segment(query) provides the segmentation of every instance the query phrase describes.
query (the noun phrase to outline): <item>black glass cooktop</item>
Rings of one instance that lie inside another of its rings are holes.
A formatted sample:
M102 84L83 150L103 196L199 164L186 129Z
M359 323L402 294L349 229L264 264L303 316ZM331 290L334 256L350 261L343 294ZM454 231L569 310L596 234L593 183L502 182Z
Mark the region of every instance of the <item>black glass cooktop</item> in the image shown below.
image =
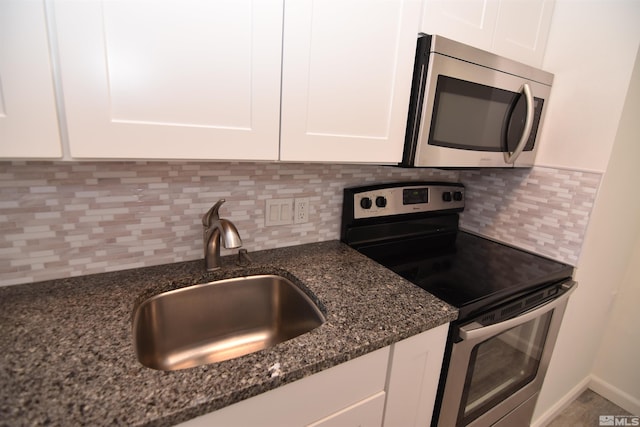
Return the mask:
M435 248L427 241L417 241L408 246L406 241L401 245L384 249L380 247L360 248L360 251L404 277L413 283L459 309L461 319L466 318L504 302L561 280L571 277L573 270L571 266L461 231L458 231L450 240L449 244L438 244Z

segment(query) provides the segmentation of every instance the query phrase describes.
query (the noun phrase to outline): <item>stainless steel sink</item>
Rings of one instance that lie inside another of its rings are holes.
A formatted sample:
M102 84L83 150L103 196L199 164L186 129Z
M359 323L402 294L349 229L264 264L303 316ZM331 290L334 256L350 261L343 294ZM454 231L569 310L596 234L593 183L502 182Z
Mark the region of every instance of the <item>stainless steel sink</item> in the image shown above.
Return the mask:
M231 359L266 348L308 332L324 323L325 319L322 313L309 297L297 286L286 278L275 275L257 275L217 281L188 287L163 293L146 300L135 310L133 322L133 335L135 350L140 362L147 367L162 370L177 370Z

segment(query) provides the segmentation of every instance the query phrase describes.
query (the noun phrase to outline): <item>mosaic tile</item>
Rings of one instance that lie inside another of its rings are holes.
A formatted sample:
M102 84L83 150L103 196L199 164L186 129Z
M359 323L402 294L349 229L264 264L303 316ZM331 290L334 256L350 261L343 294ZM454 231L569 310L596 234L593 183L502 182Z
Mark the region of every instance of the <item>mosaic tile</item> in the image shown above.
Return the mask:
M0 286L198 259L202 256L201 216L221 197L227 200L220 215L233 221L240 231L245 248L251 251L338 239L341 217L343 187L375 183L420 180L462 181L467 187L467 206L460 223L467 230L575 265L579 256L583 238L600 180L600 174L543 168L511 170L483 169L468 171L414 169L369 165L231 162L2 162L0 166ZM309 223L270 227L264 225L265 199L309 197ZM223 249L222 254L233 253Z
M458 172L368 165L271 163L155 162L5 162L0 164L0 286L198 259L202 256L202 232L201 217L220 197L228 200L221 209L221 216L232 220L240 231L244 247L251 251L338 239L342 206L342 188L369 183L411 180L436 180L457 181ZM309 197L309 223L272 227L264 226L264 206L267 198ZM233 252L222 249L223 255Z
M466 204L465 211L461 216L461 226L470 231L576 266L602 174L537 167L530 169L485 169L461 172L460 180L466 186Z

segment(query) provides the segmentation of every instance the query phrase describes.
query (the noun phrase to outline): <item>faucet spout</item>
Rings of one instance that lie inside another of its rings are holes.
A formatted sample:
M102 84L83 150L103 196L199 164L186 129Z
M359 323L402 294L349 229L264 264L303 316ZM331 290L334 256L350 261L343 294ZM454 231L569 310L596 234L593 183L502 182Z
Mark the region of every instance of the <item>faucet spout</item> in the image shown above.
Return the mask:
M232 222L219 217L218 210L225 200L221 199L204 215L202 220L204 229L203 235L204 247L204 256L205 266L207 271L212 271L220 268L220 247L221 239L224 247L229 249L241 247L242 243L238 230Z
M220 230L220 235L222 239L225 248L230 249L238 248L242 246L242 241L238 231L234 224L232 222L225 219L219 219L218 229Z

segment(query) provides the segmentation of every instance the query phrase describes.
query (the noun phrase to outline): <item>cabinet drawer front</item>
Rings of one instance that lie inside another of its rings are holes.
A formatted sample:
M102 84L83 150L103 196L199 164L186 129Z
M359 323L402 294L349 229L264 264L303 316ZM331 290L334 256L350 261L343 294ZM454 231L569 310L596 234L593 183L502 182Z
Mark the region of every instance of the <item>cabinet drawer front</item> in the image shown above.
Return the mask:
M201 427L214 425L235 426L300 426L316 422L384 391L389 353L389 346L318 373L211 413L193 419L181 424L180 427Z
M384 409L385 397L385 392L380 392L375 395L368 398L314 423L307 427L341 427L348 426L373 427L380 426Z

